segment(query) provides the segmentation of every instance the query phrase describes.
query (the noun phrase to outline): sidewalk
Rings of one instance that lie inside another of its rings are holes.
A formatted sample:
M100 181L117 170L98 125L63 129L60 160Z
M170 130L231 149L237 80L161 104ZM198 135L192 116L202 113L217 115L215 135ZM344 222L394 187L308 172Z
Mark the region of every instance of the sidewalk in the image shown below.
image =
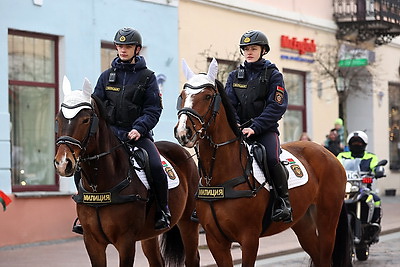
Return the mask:
M16 247L6 247L0 248L0 267L23 267L27 266L34 267L50 266L55 267L86 266L90 267L90 263L81 236L75 238L44 243L23 245ZM289 229L279 234L273 236L260 238L259 257L266 258L302 250L293 231ZM382 200L383 214L382 225L382 234L400 231L399 218L400 220L400 196L388 197L383 195ZM199 247L201 262L201 266L206 267L216 266L211 254L207 248L204 234L201 234ZM141 250L139 241L137 242L136 252L135 267L149 266ZM110 246L107 248L108 266L118 266L118 255L114 247ZM232 250L233 259L237 260L241 258L241 251L238 245L234 243Z

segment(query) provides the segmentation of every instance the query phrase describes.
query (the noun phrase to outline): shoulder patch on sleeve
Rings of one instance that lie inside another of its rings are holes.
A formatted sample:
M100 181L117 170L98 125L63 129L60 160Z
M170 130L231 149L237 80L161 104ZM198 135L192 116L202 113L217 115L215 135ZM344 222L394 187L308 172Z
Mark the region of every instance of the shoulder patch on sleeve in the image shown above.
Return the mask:
M284 93L285 89L283 87L279 86L277 86L275 94L275 99L274 97L275 101L279 104L282 104L284 100Z

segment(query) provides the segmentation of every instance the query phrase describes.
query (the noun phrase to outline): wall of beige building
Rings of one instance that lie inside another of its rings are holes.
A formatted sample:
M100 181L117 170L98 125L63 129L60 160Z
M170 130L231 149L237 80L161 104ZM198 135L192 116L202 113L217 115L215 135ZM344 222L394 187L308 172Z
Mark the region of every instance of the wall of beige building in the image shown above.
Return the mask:
M380 159L389 159L389 108L388 104L389 102L388 83L400 83L400 39L399 37L387 45L386 45L375 48L377 65L373 72L376 78L375 79L373 95L374 119L373 117L374 125L373 129L374 133L374 151ZM382 193L387 189L397 189L397 194L399 194L400 188L400 171L389 171L389 163L386 167L387 173L387 177L377 181L377 186ZM383 97L380 98L381 93L383 93Z
M330 80L322 80L316 70L316 64L281 59L280 36L286 35L300 39L305 38L314 39L317 45L317 50L324 45L336 43L335 33L336 27L332 19L332 0L316 1L280 1L244 0L237 1L219 0L208 1L202 0L181 0L179 6L179 49L180 57L185 59L194 72L203 72L207 70L206 56L215 56L222 59L232 59L232 55L236 55L240 52L238 46L241 35L249 29L255 29L263 31L267 36L269 40L271 51L266 57L277 65L280 70L289 69L307 72L306 94L307 98L307 131L315 142L322 143L338 115L338 102L336 93ZM368 123L373 130L370 149L382 159L389 159L388 118L388 82L399 82L399 41L375 49L377 61L382 63L374 67L377 74L373 88L373 118ZM377 189L382 192L389 188L396 188L400 191L400 174L396 172L391 172L388 165L386 166L388 177L377 182ZM180 89L186 80L180 70ZM376 93L380 91L384 92L383 100L379 100ZM280 132L284 132L282 120L280 126Z

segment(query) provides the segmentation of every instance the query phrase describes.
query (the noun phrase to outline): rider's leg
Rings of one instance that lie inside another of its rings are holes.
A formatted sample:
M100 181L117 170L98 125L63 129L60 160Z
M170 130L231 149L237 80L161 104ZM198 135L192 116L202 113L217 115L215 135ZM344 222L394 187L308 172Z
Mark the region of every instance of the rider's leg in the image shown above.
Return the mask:
M280 161L279 156L281 152L279 138L277 133L273 132L269 132L264 134L260 137L258 141L264 145L266 149L268 167L269 167L271 177L273 181L274 185L279 197L275 202L272 217L272 221L277 221L292 222L292 211L289 199L288 188L288 174L286 168L282 165Z
M78 223L78 218L76 218L73 224L72 231L73 232L79 234L83 234L83 229L80 223ZM74 181L78 192L79 185L81 178L81 172L76 172L74 175Z
M287 172L284 166L279 162L274 166L270 168L272 178L274 182L275 189L276 189L280 199L279 198L275 204L275 208L273 212L272 219L273 221L277 221L292 222L292 216L291 205L289 199L288 189L288 185L287 178L288 180Z
M146 150L148 154L149 159L150 171L152 178L152 184L155 195L159 208L157 209L156 216L155 229L164 229L170 227L170 222L171 216L170 211L168 205L168 186L167 177L165 172L162 166L161 161L158 150L155 145L150 139L146 138L141 138L134 144Z
M381 231L381 220L382 216L381 201L380 197L373 193L372 193L374 201L374 212L371 221L371 225L370 229L371 233L370 233L373 238L373 240L375 243L379 242L379 234Z

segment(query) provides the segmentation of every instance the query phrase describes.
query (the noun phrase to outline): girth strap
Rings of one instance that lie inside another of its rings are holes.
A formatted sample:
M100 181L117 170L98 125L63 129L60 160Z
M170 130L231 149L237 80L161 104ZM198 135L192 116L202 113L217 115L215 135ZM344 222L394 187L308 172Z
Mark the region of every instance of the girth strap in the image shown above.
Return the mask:
M92 193L83 188L82 181L80 181L79 186L78 194L72 196L74 201L79 204L84 204L93 207L99 207L114 204L118 204L140 200L146 202L149 200L146 198L142 198L139 194L129 195L120 195L119 193L131 183L131 179L132 178L128 177L122 181L117 185L108 191L106 192Z
M247 198L254 197L259 190L235 190L234 187L240 184L247 182L247 177L243 176L238 176L240 177L233 178L229 180L218 186L203 186L200 184L197 192L196 193L196 198L205 201L214 201L222 199L226 199Z

